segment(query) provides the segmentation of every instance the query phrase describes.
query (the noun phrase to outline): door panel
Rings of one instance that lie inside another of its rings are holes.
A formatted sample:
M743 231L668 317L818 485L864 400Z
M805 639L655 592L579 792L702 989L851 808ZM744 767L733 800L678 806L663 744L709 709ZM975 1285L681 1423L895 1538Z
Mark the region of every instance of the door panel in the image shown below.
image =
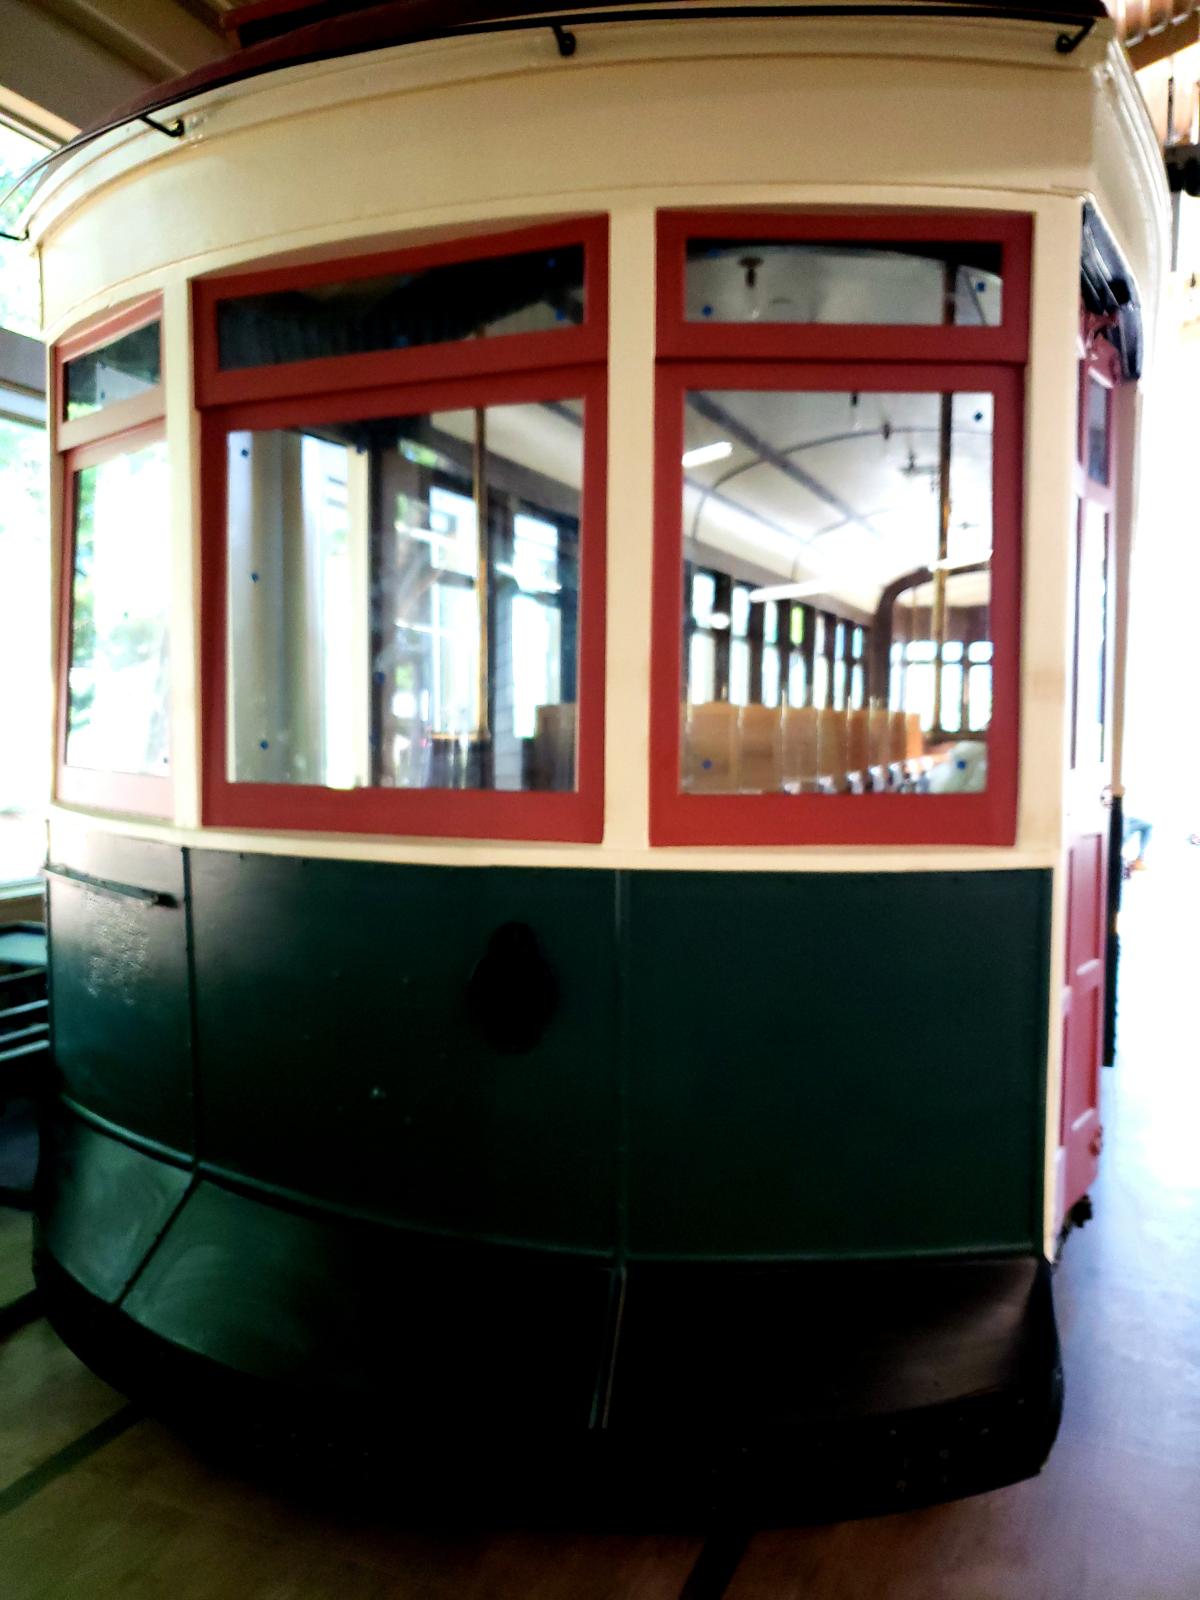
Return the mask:
M1111 747L1113 574L1113 407L1111 384L1115 375L1111 348L1101 343L1082 361L1081 370L1074 585L1075 589L1070 746L1066 824L1067 918L1064 984L1059 1206L1058 1224L1096 1180L1101 1142L1100 1067L1103 1054L1107 948L1105 920L1112 751Z

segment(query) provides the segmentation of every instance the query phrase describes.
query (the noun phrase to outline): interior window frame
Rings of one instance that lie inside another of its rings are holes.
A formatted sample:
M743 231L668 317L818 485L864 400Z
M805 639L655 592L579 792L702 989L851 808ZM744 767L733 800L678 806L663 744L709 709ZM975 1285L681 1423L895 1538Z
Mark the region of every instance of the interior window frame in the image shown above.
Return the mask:
M69 362L155 321L162 325L163 297L156 293L92 320L56 342L52 352L51 421L60 494L59 571L57 605L58 632L55 689L55 723L54 802L102 811L171 819L174 802L174 713L169 701L168 729L173 752L167 775L122 772L114 769L74 766L67 762L73 633L77 487L78 473L165 440L165 370L160 333L160 382L128 400L116 401L72 422L65 419L65 368ZM162 537L170 542L169 516ZM168 597L168 651L171 646Z

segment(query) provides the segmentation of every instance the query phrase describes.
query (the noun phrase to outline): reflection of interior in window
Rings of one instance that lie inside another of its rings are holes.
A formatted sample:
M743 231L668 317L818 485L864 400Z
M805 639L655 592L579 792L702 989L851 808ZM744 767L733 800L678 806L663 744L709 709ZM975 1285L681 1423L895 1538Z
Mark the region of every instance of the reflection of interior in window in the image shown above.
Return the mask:
M1094 500L1083 500L1078 530L1073 717L1073 768L1101 763L1105 754L1107 651L1107 514Z
M75 420L121 401L131 399L158 386L161 382L160 325L155 321L117 337L98 348L65 363L64 408L66 420Z
M440 344L469 338L546 331L581 323L584 312L584 253L582 245L564 245L516 255L470 260L218 301L217 322L220 367L232 370L311 359Z
M683 787L687 792L972 792L985 788L991 711L990 564L992 537L992 397L988 394L728 392L688 395L684 500L686 586Z
M1087 473L1092 481L1106 485L1109 480L1109 415L1111 390L1090 374L1087 380Z
M583 404L554 402L231 434L229 442L228 596L231 651L229 767L234 780L336 787L574 789Z
M690 321L881 325L939 325L950 321L961 326L997 327L1002 310L1001 247L995 243L914 243L910 245L863 245L830 241L695 239L688 242L686 269L687 316Z
M168 615L170 584L169 498L165 442L160 441L79 469L74 478L74 552L66 759L68 766L165 777L169 765L168 680Z

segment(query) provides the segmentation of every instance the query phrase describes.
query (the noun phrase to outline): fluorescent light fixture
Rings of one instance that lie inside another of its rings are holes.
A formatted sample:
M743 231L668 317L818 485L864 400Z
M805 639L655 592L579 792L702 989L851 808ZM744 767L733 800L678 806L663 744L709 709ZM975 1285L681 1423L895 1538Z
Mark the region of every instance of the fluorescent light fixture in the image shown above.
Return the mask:
M715 630L723 630L729 628L731 619L728 613L717 611L713 611L710 615L708 621L711 628Z
M777 584L753 590L749 594L750 603L756 603L779 600L797 599L828 592L840 583L854 580L832 577Z
M712 444L685 451L682 457L682 466L686 469L697 467L728 458L733 453L733 444L727 441L720 441Z

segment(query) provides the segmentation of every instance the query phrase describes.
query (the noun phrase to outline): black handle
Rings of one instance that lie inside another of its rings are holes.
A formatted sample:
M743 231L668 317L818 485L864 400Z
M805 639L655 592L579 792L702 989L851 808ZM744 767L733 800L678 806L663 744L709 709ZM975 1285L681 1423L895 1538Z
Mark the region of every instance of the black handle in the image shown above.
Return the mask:
M495 1049L506 1054L524 1053L537 1045L559 1002L558 981L542 954L533 930L526 924L511 921L498 927L492 934L486 952L473 969L465 989L469 1016Z

